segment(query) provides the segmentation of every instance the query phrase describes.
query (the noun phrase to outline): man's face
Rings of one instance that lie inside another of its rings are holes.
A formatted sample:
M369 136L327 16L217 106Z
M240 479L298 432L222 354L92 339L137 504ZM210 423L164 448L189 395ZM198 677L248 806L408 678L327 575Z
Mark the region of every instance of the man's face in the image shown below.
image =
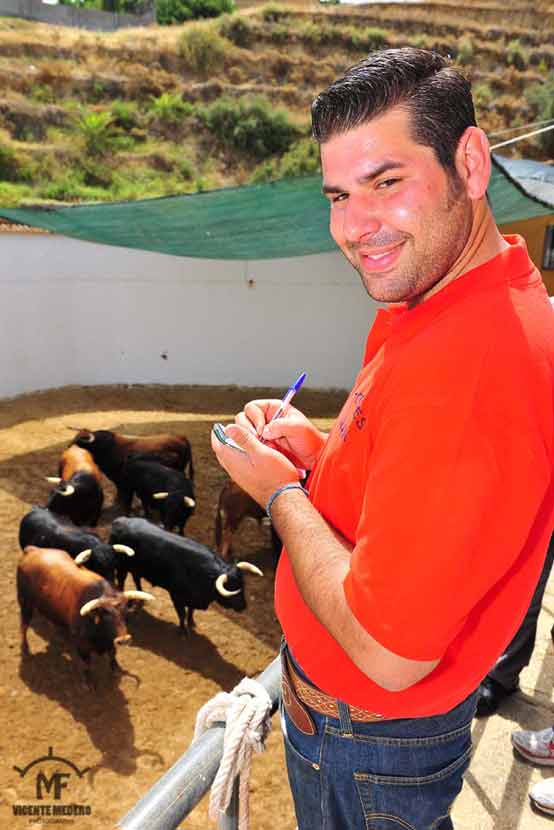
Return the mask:
M321 145L323 189L330 201L330 228L332 236L354 268L359 272L367 292L377 301L417 303L445 276L461 253L470 233L472 218L472 207L462 181L453 184L429 147L415 143L410 134L410 115L403 109L397 107L357 128L333 137Z

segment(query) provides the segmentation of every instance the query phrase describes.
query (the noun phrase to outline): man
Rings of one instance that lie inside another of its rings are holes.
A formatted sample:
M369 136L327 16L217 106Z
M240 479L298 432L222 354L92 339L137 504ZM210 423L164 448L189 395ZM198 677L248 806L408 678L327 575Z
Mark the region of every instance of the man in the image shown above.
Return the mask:
M451 809L472 751L470 727L479 683L521 623L539 575L554 522L554 317L545 289L520 237L502 238L485 201L491 160L485 134L476 127L469 84L437 54L408 48L374 53L321 93L312 106L313 133L320 145L324 192L329 199L331 233L372 298L392 305L379 311L368 337L362 369L332 431L325 437L295 407L269 425L279 401L250 401L226 432L245 452L211 441L219 461L235 481L268 510L284 545L276 579L276 608L284 633L282 703L286 753L299 830L423 828L449 830ZM299 468L311 469L307 495L299 485Z
M495 713L504 699L510 696L519 689L519 676L521 672L529 663L534 649L539 616L544 595L554 560L554 537L552 537L548 546L545 562L529 607L522 623L511 641L481 683L479 688L476 712L476 717L487 717Z
M522 730L514 731L511 736L512 744L517 753L530 762L542 766L550 767L554 766L554 727L548 727L541 730ZM550 777L537 782L529 791L530 801L537 810L552 816L554 815L554 778Z

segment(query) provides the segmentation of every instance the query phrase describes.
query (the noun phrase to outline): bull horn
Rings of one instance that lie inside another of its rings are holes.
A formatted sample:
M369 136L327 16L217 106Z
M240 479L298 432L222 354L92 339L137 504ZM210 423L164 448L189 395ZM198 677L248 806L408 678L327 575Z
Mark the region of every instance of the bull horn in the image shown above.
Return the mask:
M148 601L155 601L156 597L153 595L147 592L135 590L128 590L123 592L123 595L128 599L134 599Z
M105 607L108 603L107 598L96 598L86 603L81 607L80 611L80 615L83 616L87 615L97 608L101 607Z
M219 576L216 580L215 585L216 590L224 597L231 597L240 593L240 589L235 591L231 591L227 590L224 586L227 580L228 575L225 573Z
M62 478L60 477L53 476L49 476L45 478L49 483L58 484L62 483Z
M79 439L87 443L93 443L95 439L94 434L89 430L85 428L69 427L68 428L76 431L79 433L88 433L88 435L81 435Z
M194 508L195 506L195 500L190 497L186 496L185 495L184 500L185 505L189 507L190 508Z
M117 552L126 554L128 556L134 556L135 554L134 550L130 547L123 544L115 544L111 547Z
M236 564L236 567L240 570L247 571L259 576L263 577L263 572L258 568L254 565L252 563L248 562L241 561Z
M65 496L70 496L74 494L75 493L75 489L74 485L66 484L65 488L59 490L60 495Z
M152 494L152 498L157 500L161 500L166 498L169 496L169 492L158 492Z
M92 549L86 549L78 554L74 561L76 565L81 566L89 560L92 555Z

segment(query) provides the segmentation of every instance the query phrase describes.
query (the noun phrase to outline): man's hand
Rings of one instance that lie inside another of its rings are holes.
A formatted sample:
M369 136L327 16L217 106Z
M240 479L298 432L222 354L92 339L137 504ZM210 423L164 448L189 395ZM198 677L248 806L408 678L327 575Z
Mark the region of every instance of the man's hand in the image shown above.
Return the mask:
M252 431L246 431L242 427L231 424L225 428L226 434L236 442L246 453L242 453L231 447L221 443L212 432L211 439L212 448L220 464L234 481L265 509L270 496L284 484L299 481L299 473L295 466L283 453L260 441Z
M271 419L281 404L280 400L275 399L253 400L246 404L243 411L236 416L235 422L245 430L261 438L271 446L283 453L300 469L311 469L326 441L327 435L316 428L301 411L291 406L287 410L285 415L270 423Z

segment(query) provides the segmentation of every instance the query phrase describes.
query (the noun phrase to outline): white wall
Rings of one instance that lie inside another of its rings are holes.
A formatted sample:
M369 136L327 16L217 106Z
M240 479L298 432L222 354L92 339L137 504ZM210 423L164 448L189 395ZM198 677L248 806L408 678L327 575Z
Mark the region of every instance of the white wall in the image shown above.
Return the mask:
M0 397L68 385L135 383L287 386L301 370L309 373L306 385L313 388L350 387L359 367L365 338L377 307L362 288L359 278L339 253L289 259L242 262L182 258L89 243L56 235L0 234L0 340L3 368L0 379Z

